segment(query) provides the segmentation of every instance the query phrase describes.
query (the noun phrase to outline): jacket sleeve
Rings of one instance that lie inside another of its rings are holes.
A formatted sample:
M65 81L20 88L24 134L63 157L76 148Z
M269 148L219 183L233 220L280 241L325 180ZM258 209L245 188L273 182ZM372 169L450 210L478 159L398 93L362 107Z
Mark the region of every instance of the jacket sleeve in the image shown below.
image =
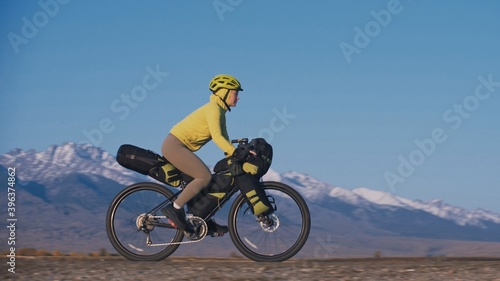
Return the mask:
M227 131L225 117L224 112L221 112L218 107L212 107L207 113L207 121L210 132L212 139L219 148L228 155L232 155L235 149L235 147L231 143Z

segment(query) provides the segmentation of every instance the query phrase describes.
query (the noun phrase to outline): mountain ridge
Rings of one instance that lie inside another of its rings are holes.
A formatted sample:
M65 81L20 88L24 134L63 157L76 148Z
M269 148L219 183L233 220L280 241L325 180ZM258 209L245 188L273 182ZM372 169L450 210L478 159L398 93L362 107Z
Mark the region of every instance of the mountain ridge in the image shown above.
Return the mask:
M18 176L22 181L39 182L44 183L49 182L55 178L72 173L78 173L90 175L98 175L125 185L131 184L137 181L147 179L144 176L122 167L116 162L115 157L103 149L87 144L77 144L73 142L66 142L61 145L51 145L45 151L25 150L16 148L0 157L0 164L4 166L16 165L23 170L30 170L29 175L18 172ZM289 171L281 174L271 169L264 177L265 180L283 181L299 189L306 198L312 201L318 201L333 197L340 199L352 204L363 204L368 205L372 204L419 210L422 210L445 219L450 219L461 225L481 225L480 221L485 220L500 224L500 214L479 208L470 210L450 205L439 199L428 201L406 199L386 192L361 187L350 190L323 182L303 173Z
M383 191L373 190L362 187L351 190L327 184L319 181L313 178L308 175L295 172L286 172L280 178L289 184L303 188L302 193L307 198L319 198L332 197L339 198L352 204L361 204L370 205L370 203L386 206L391 206L411 209L422 210L442 218L450 219L461 225L482 225L480 221L483 220L491 221L495 223L500 223L500 215L493 212L482 209L477 209L469 210L447 204L444 201L437 199L427 202L420 200L412 200L392 195Z
M373 251L383 244L386 252L397 254L401 250L394 245L417 242L423 245L406 251L420 254L455 253L460 245L470 245L479 243L482 254L496 249L486 242L500 245L500 215L481 209L468 210L447 204L441 200L424 201L407 199L384 192L362 187L350 190L322 182L306 174L292 171L279 173L271 169L262 179L270 181L279 181L292 186L304 196L310 208L313 222L309 244L313 243L305 253L314 253L314 246L329 237L334 237L342 246L340 251L346 256ZM20 234L25 236L25 241L55 247L60 244L54 242L54 236L70 244L70 237L79 238L82 244L67 245L67 247L83 247L83 245L104 245L109 248L103 221L108 205L116 194L127 185L137 182L155 180L123 168L117 163L114 156L100 148L89 145L67 142L59 146L54 144L44 151L14 149L0 157L0 170L13 166L17 169L20 216L30 217L34 214L41 215L38 220L30 224L31 231ZM226 207L219 212L221 216L227 212ZM441 248L437 245L452 245ZM6 172L2 171L0 175L5 176ZM452 243L443 241L462 241ZM60 238L62 232L65 238Z

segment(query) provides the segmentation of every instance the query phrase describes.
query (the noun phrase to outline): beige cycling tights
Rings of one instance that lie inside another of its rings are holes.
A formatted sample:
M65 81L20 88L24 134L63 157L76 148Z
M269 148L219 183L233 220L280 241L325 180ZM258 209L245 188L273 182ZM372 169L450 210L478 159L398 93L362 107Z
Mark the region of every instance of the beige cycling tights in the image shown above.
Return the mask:
M181 207L182 207L191 199L206 187L210 182L211 178L211 174L209 170L202 160L184 145L178 138L171 134L169 134L163 143L162 148L163 156L178 169L184 173L194 178L186 187L184 190L174 202Z

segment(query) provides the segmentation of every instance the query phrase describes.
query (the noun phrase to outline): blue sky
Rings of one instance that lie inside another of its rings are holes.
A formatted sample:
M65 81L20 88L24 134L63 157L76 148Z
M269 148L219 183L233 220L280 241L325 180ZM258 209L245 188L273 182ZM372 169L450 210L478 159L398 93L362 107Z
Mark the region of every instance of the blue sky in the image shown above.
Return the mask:
M43 0L39 1L1 1L0 6L0 116L2 122L0 154L15 148L45 150L50 144L61 144L67 141L93 143L114 154L121 143L131 143L157 151L170 128L187 114L209 100L208 82L215 74L228 73L239 78L245 90L237 107L227 115L230 137L268 137L275 149L273 168L279 172L291 170L306 173L323 181L346 188L366 187L389 192L406 198L428 200L439 198L449 203L468 208L485 208L500 213L500 110L500 32L500 3L496 1L247 1L69 1ZM209 165L223 156L215 145L209 144L198 153Z

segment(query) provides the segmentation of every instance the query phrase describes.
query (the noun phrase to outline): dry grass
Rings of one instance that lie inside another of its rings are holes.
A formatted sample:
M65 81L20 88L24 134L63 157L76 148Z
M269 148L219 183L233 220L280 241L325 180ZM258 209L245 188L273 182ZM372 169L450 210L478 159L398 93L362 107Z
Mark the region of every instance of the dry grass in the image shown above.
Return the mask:
M145 276L150 280L331 280L412 280L416 281L439 280L500 280L500 258L403 258L391 258L325 259L294 259L281 263L259 263L240 258L207 258L185 257L170 257L160 262L135 262L129 261L120 256L86 256L20 256L17 261L16 274L8 274L3 279L30 280L144 280ZM0 263L4 263L5 258L0 258Z

